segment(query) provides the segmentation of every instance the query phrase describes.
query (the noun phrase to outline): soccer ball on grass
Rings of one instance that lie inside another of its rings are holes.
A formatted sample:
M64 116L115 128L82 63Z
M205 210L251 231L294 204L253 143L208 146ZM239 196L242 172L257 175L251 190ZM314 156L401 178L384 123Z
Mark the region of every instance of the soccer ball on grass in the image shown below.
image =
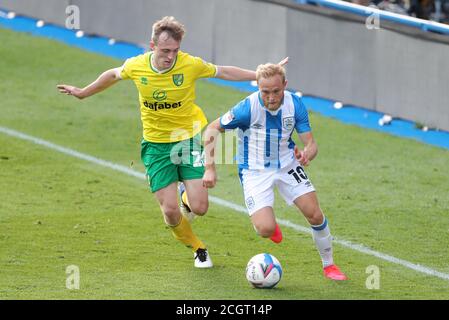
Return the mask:
M259 288L265 288L267 289L275 287L281 279L282 275L282 268L280 263L277 258L270 254L266 253L262 253L256 255L250 259L247 265L246 270L246 278L254 287Z

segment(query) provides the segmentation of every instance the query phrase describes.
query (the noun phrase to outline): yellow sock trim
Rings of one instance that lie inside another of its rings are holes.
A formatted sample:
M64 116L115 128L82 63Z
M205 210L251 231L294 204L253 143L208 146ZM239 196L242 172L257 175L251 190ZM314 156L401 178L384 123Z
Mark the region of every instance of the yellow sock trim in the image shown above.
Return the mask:
M181 197L183 202L185 202L183 203L190 207L190 205L187 197L187 193L185 192L183 192Z
M199 240L193 232L190 224L188 220L181 214L181 219L177 226L170 226L172 233L175 238L183 243L188 247L192 248L193 251L195 251L199 248L205 248L205 246L201 240Z

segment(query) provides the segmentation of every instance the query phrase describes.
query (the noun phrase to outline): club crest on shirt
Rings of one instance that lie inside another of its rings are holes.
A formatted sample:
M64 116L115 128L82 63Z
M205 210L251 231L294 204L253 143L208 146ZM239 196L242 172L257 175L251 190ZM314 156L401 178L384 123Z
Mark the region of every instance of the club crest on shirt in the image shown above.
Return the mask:
M285 130L292 130L294 125L294 117L286 117L282 119L282 125Z
M183 74L175 74L171 77L173 78L173 83L177 86L181 86L183 84L184 76Z

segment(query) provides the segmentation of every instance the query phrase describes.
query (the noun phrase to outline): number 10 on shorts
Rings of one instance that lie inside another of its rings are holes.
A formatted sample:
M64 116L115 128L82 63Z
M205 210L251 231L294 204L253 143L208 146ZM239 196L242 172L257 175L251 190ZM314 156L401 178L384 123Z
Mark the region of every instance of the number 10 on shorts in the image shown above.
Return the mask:
M304 180L308 180L308 178L304 170L301 166L297 166L296 168L296 172L294 169L290 169L292 170L288 171L288 174L293 176L298 183L300 183Z

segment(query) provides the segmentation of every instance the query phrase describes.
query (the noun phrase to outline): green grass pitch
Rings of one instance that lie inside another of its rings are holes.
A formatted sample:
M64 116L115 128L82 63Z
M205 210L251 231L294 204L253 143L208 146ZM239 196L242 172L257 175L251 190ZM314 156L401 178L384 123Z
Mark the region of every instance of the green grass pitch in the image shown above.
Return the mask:
M194 269L192 252L173 239L166 227L155 199L147 189L145 181L0 133L0 299L449 299L449 280L423 274L411 269L334 244L335 260L351 279L340 284L323 278L319 257L310 236L283 226L284 240L279 246L256 235L247 216L212 203L207 216L195 220L193 228L208 246L215 266L209 270ZM335 237L370 247L374 250L449 274L449 151L349 125L311 113L310 120L320 152L307 171L318 192L323 210L329 219L331 230ZM0 29L0 125L115 163L143 172L139 156L141 129L136 90L131 82L123 82L103 93L82 101L57 93L56 84L65 83L83 86L95 79L103 70L121 65L121 61L86 52L49 40ZM270 252L280 260L284 271L283 279L274 290L252 289L243 275L249 257L261 252ZM197 89L197 101L212 121L247 95L200 80ZM242 205L243 199L235 165L221 165L219 169L219 182L212 195ZM286 206L278 196L275 209L278 217L306 227L306 220L293 208ZM66 289L66 268L71 265L79 266L80 289ZM380 288L367 290L367 266L376 265L380 271Z

